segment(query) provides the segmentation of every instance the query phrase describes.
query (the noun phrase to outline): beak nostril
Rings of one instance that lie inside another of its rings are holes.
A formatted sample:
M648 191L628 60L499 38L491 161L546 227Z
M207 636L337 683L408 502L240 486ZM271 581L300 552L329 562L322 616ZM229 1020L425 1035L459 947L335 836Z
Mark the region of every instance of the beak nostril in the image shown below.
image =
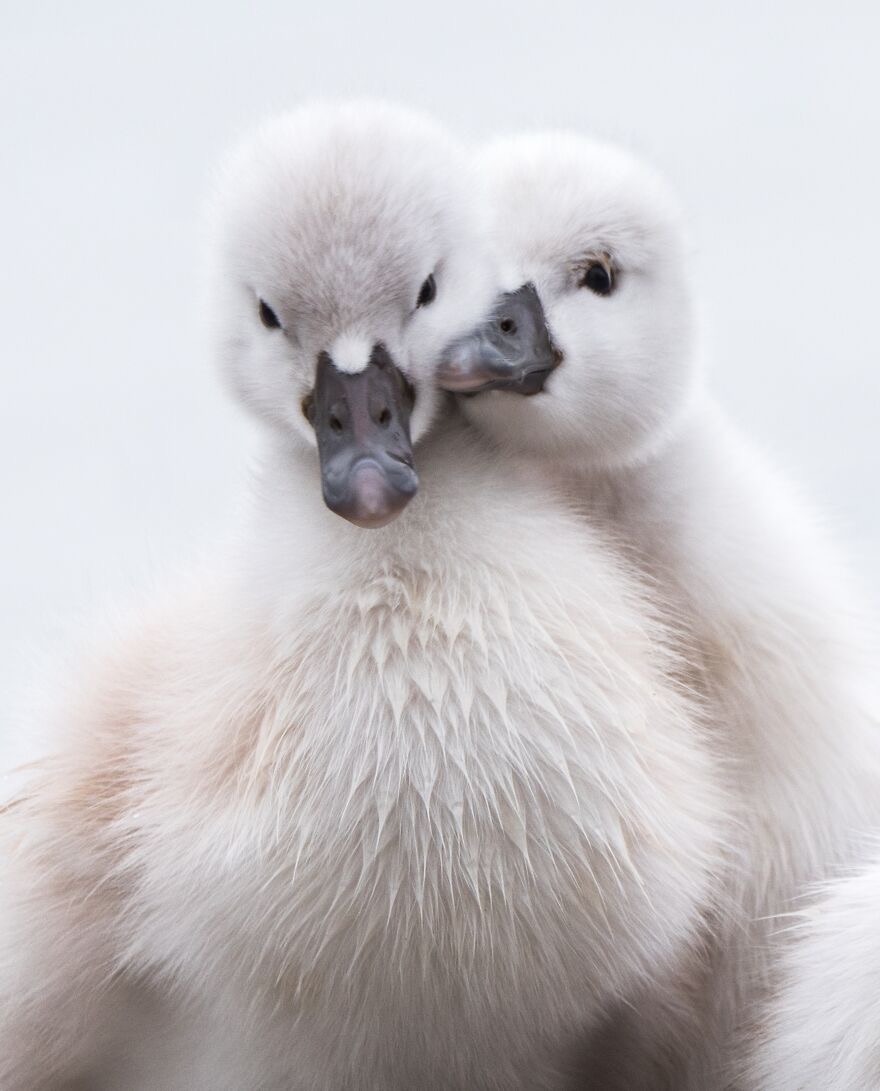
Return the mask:
M515 321L508 317L506 317L500 320L499 325L501 332L510 335L517 333L517 327Z
M387 428L391 421L391 414L389 408L383 408L378 417L377 423L384 428Z
M331 414L328 421L329 426L334 433L339 434L343 431L343 426L341 420L335 414Z

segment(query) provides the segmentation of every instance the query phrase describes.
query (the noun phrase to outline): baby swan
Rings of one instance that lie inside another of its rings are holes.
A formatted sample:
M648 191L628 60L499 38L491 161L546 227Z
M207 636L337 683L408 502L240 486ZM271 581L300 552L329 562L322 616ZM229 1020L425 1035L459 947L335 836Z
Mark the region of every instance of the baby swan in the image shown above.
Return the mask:
M819 879L848 857L850 832L863 828L880 804L877 730L858 692L866 678L867 648L835 559L789 486L772 472L723 417L701 386L690 334L690 297L684 236L674 203L657 177L615 149L567 135L543 135L501 141L484 152L479 163L487 190L493 242L503 274L492 317L448 349L439 375L446 388L472 394L461 401L466 416L507 455L509 468L560 483L594 525L606 529L673 602L699 666L695 683L709 700L715 731L737 770L730 786L738 797L744 835L738 847L746 875L733 892L739 913L715 951L698 1001L700 1034L680 1040L680 1066L669 1077L677 1088L719 1088L741 1064L736 1026L749 1024L768 977L769 917L787 909L804 882Z
M547 487L518 481L455 414L426 431L439 406L431 368L443 345L472 326L489 299L467 197L467 162L434 126L403 111L361 105L307 108L268 125L237 155L224 175L215 212L216 256L212 286L221 359L238 397L264 422L267 450L255 510L236 551L192 590L133 631L74 706L45 777L3 819L3 836L12 844L0 1019L0 1086L15 1091L78 1076L94 1086L134 1086L109 1066L116 1011L132 993L206 1027L200 1051L194 1033L162 1086L213 1089L529 1091L561 1087L583 1037L608 1007L684 961L713 910L724 792L708 742L674 679L681 669L638 586L604 545Z

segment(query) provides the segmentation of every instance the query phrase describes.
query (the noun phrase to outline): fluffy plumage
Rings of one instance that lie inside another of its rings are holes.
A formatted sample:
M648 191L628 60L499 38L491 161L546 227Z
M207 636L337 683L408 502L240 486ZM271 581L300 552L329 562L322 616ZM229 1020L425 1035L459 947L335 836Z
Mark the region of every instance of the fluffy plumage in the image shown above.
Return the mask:
M786 953L782 987L768 1009L768 1018L760 1026L750 1085L763 1091L798 1091L802 1088L826 1088L830 1091L870 1091L880 1085L880 921L880 861L875 860L860 872L829 885L818 902L791 923L794 941Z
M699 663L692 682L708 698L715 734L730 756L743 833L734 847L745 868L730 888L738 911L715 949L703 983L695 987L698 1035L681 1035L680 1061L666 1072L674 1087L708 1088L735 1081L742 1061L736 1028L748 1025L767 986L772 915L788 910L804 882L819 880L850 856L850 835L868 825L880 805L878 743L872 696L865 694L869 645L836 557L789 484L775 474L722 416L703 387L692 342L686 248L680 215L660 180L621 152L571 136L549 135L501 141L480 156L503 291L531 281L541 297L553 341L565 358L538 395L528 398L497 390L463 401L466 416L497 443L510 464L562 486L592 524L614 535L633 561L676 606L683 632ZM597 255L607 256L615 275L615 289L605 297L581 286L584 270ZM664 1049L672 1032L657 1015L657 997L647 996L632 1027L656 1036ZM642 1085L630 1070L623 1083Z
M489 290L468 210L467 167L454 145L419 118L382 108L344 107L304 110L267 127L230 165L216 206L213 290L220 353L238 396L267 423L267 452L254 511L234 556L132 630L67 707L56 755L2 821L8 861L0 995L0 1084L15 1091L77 1075L115 1087L362 1089L558 1087L580 1040L610 1005L694 958L713 912L721 843L728 835L724 788L710 743L677 679L683 669L639 584L554 492L519 479L454 413L425 435L438 406L429 368L441 345L475 321ZM413 423L423 490L394 524L369 533L343 523L321 504L314 439L299 406L313 383L317 353L337 344L350 370L362 365L357 346L384 343L417 388ZM436 276L437 300L416 311L418 288L429 272ZM258 299L270 304L282 328L261 324Z

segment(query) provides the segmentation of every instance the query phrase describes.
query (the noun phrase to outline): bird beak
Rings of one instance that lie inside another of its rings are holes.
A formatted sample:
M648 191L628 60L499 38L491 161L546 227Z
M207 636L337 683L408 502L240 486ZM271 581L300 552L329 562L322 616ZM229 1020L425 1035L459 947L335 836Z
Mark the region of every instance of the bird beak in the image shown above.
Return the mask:
M436 379L441 388L452 392L473 394L492 389L500 389L531 396L542 391L547 378L562 360L562 355L554 346L547 326L545 313L538 294L533 284L526 284L515 291L502 293L496 298L491 316L469 334L453 342L445 350Z
M414 468L409 426L414 397L412 388L382 345L375 345L366 368L356 373L346 373L339 370L326 352L318 357L314 392L305 404L306 413L315 430L321 470L323 497L329 509L360 527L378 528L392 521L413 497L418 489L418 478Z

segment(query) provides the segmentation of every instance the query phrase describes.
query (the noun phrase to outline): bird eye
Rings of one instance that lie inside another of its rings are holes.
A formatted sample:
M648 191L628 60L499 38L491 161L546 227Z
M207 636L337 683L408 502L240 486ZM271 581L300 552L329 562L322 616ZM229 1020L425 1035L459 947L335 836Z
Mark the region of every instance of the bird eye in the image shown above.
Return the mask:
M277 316L270 306L266 302L261 299L259 302L259 316L264 326L269 329L280 328L280 322Z
M429 305L436 298L436 282L433 274L430 274L426 279L422 285L418 295L416 304L417 308Z
M579 287L586 287L597 295L606 296L610 294L614 287L614 278L611 266L607 261L596 260L589 264L579 282Z

